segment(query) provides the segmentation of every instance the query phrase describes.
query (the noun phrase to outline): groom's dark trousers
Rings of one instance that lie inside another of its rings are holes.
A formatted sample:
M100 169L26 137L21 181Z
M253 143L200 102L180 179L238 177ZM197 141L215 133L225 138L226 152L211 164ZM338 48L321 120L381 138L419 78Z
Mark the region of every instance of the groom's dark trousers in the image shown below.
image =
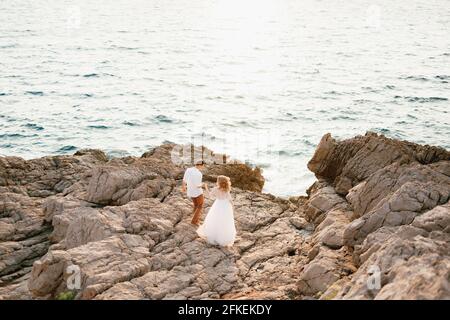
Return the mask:
M200 219L203 207L204 202L204 198L203 194L202 194L197 197L193 198L192 198L194 206L193 213L193 217L191 223L195 224L199 224Z

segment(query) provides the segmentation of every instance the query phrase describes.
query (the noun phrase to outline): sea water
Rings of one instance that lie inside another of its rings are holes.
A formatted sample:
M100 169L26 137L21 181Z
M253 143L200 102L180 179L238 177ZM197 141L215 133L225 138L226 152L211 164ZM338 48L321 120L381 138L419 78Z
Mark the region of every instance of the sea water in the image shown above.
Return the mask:
M263 168L266 179L265 191L284 196L302 194L315 178L306 166L323 134L331 132L334 137L344 139L371 130L391 137L450 148L450 0L176 0L113 0L46 1L2 0L0 4L0 154L20 156L27 159L54 154L71 154L82 148L101 148L111 156L138 155L166 141L201 144Z

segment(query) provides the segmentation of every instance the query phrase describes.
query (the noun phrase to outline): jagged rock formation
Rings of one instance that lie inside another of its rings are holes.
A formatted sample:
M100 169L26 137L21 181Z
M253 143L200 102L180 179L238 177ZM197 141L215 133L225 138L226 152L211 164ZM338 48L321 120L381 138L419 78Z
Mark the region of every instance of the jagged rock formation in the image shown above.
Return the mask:
M308 165L320 180L309 190L309 198L304 207L305 217L316 226L309 254L313 257L302 273L299 285L300 291L310 294L316 294L324 299L336 298L343 299L445 299L450 298L450 153L442 148L419 145L387 138L373 133L342 141L336 141L328 134L323 137ZM379 286L368 285L374 278L371 273L379 273ZM357 268L354 273L345 270L350 262Z
M226 174L231 177L233 184L257 192L234 188L233 194L239 238L232 249L211 246L198 238L194 228L189 222L191 218L191 202L179 191L184 167L175 165L170 158L174 145L166 144L147 152L140 158L128 157L108 161L102 152L97 150L85 150L68 157L54 157L28 161L17 158L3 158L1 163L2 181L2 209L0 273L1 277L0 298L53 298L68 290L67 282L71 275L69 266L79 266L82 286L75 292L78 299L167 299L236 298L245 297L282 299L296 296L295 280L299 264L298 245L302 240L301 233L291 221L297 214L298 204L258 192L262 187L263 179L259 169L253 169L243 164L209 164L205 173L206 180L213 180L217 174ZM22 222L28 226L29 232L19 232ZM207 199L206 208L213 202Z
M45 158L27 161L16 157L0 157L0 292L8 295L10 290L5 286L10 283L28 278L33 262L46 253L50 245L49 236L51 232L51 225L44 222L44 212L43 203L47 197L60 193L82 177L84 173L93 167L106 162L106 158L102 152L93 151L89 153L75 157L66 156ZM29 296L24 281L19 285L14 285L24 291L25 297ZM16 296L13 293L12 297L23 297L20 295Z
M223 248L209 245L197 237L194 226L190 225L191 203L179 189L185 165L173 161L173 151L176 145L166 144L146 152L142 157L128 157L109 160L100 150L82 150L71 156L58 156L26 161L15 157L0 158L0 299L51 299L69 290L73 267L80 268L80 287L74 290L77 299L207 299L211 298L250 299L300 299L305 297L327 299L450 299L450 153L442 148L418 145L368 133L345 141L336 141L328 134L324 136L308 166L319 179L308 191L308 197L278 198L261 192L264 182L261 172L244 164L228 162L208 164L204 177L211 185L218 174L231 176L238 238L233 248ZM374 272L379 272L379 287L367 286ZM229 159L222 155L213 155L217 159ZM205 211L213 203L208 198Z

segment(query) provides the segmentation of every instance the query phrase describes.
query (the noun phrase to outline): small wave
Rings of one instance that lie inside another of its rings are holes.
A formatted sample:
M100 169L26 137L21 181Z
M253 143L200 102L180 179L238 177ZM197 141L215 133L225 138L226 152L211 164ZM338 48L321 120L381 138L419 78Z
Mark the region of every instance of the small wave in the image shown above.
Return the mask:
M389 129L385 128L373 128L370 130L381 133L382 134L388 134L392 132Z
M439 97L430 97L426 98L420 97L408 97L407 99L412 102L415 101L417 101L421 103L429 102L440 101L447 101L448 99L449 98Z
M134 122L129 121L125 121L121 123L127 126L139 126L139 124Z
M299 118L293 114L289 112L287 112L283 115L285 115L287 119L278 119L281 121L287 121L296 120Z
M10 44L6 45L0 45L0 49L14 48L18 45L16 44Z
M353 100L354 103L359 104L363 104L372 102L371 100L365 99L357 99Z
M410 114L407 114L407 117L412 119L416 119L418 118Z
M4 139L9 138L22 138L31 137L29 136L16 133L12 133L14 134L2 134L1 133L0 138Z
M349 116L339 115L341 116L336 116L331 118L331 120L355 120L355 118Z
M125 150L110 150L112 151L108 151L107 154L106 153L108 159L110 160L114 158L121 158L132 155L127 151Z
M86 74L82 76L86 78L95 77L99 77L99 75L95 73L89 73L91 74Z
M241 126L248 127L255 127L254 125L249 122L244 120L241 120L237 122L239 128Z
M261 169L267 169L271 167L272 165L270 163L266 163L260 162L255 165L257 166Z
M33 95L38 96L42 96L45 94L41 91L27 91L24 93Z
M107 49L112 49L127 50L138 50L141 48L137 47L128 47L122 46L112 45Z
M9 94L1 92L0 91L0 96L5 96L9 95Z
M399 77L399 79L405 80L422 81L429 81L429 79L424 76L420 75L421 76L413 76Z
M223 123L222 125L229 127L236 128L240 128L244 127L245 128L253 128L257 129L258 127L256 125L244 120L239 120L241 121L238 121L230 123ZM282 121L287 121L282 119L277 119L277 120Z
M108 129L111 127L104 125L89 125L88 128L95 129L100 129L105 130L103 129Z
M269 152L269 154L273 154L281 156L293 157L302 155L303 153L300 151L295 151L279 150L281 151Z
M441 80L450 80L450 76L448 75L438 75L434 77Z
M23 126L25 127L39 131L45 130L43 129L45 128L41 126L34 123L28 123L24 125Z
M336 95L341 95L343 94L334 90L326 92L323 94Z
M311 147L316 147L316 144L306 139L304 139L303 142L306 146Z
M332 96L316 96L312 98L323 100L338 100L339 98Z
M397 88L393 85L387 85L383 88L390 89L391 90Z
M81 96L87 98L93 97L93 94L84 93L86 94L82 94Z
M409 102L414 102L423 103L434 102L447 101L448 99L449 98L441 97L423 97L405 96L406 97L396 95L394 98L397 99L403 98Z
M65 146L64 146L57 150L58 153L63 153L76 150L78 148L72 145L67 145Z
M174 120L164 115L158 115L154 118L157 122L166 123L173 123L174 121Z

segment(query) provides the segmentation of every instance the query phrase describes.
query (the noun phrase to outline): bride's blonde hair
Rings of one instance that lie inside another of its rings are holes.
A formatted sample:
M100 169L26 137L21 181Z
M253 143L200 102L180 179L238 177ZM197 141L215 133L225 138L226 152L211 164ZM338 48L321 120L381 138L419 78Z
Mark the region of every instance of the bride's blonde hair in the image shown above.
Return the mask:
M231 182L229 177L223 175L219 175L217 178L217 185L219 189L223 191L228 192L231 190Z

